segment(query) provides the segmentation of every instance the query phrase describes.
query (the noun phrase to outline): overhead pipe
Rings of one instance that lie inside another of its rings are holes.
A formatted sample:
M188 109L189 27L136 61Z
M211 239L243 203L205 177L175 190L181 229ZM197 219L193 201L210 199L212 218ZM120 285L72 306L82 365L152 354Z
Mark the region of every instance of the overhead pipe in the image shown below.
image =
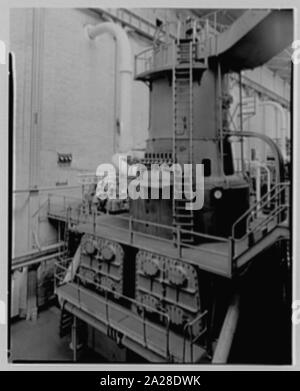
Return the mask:
M267 165L263 163L258 160L250 161L250 165L253 164L255 165L256 171L255 181L256 185L256 203L260 202L261 198L261 189L262 179L261 170L262 168L266 170L267 176L267 188L268 198L268 202L270 201L271 181L271 174L270 170ZM259 206L257 206L257 213L259 210Z
M62 248L65 243L61 241L51 245L43 247L41 250L33 250L29 252L24 253L20 255L16 256L12 259L11 270L15 270L19 268L29 266L33 264L41 263L42 261L55 258L55 257L63 254Z
M252 138L257 138L267 143L269 146L274 155L277 170L276 171L276 183L279 183L284 182L284 161L283 156L279 147L272 138L271 138L267 136L262 133L257 132L245 131L241 134L241 132L239 131L228 131L224 133L229 136L240 137L245 137L249 138L254 137Z
M109 34L116 39L118 52L120 81L120 96L119 119L118 117L120 135L118 152L123 153L127 153L132 147L131 113L131 103L132 99L131 95L131 91L133 75L132 52L128 36L125 30L119 25L112 22L104 22L96 25L86 25L85 28L87 35L90 39L94 39L103 34Z
M280 145L281 151L283 155L284 160L286 161L286 145L285 136L287 132L287 126L286 115L284 110L282 106L278 102L272 101L263 101L262 103L261 101L261 106L265 107L266 106L270 106L274 108L279 112L280 116L280 137L278 137L278 130L276 130L277 134L276 133L276 137L280 139Z

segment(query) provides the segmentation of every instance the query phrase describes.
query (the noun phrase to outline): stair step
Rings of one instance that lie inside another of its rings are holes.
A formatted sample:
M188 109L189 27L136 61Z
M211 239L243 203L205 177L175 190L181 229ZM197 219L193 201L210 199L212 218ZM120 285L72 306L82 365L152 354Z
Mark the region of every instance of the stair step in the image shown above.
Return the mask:
M72 320L67 321L69 322L65 322L61 324L60 329L64 329L69 328L72 324Z
M71 314L70 316L62 318L60 323L61 325L69 323L72 319L73 318Z
M73 315L67 311L63 308L62 308L61 312L59 330L59 334L61 338L67 335L71 332L71 329L73 321Z
M70 320L71 317L72 319L72 315L68 313L69 314L64 313L61 318L61 322L65 322Z

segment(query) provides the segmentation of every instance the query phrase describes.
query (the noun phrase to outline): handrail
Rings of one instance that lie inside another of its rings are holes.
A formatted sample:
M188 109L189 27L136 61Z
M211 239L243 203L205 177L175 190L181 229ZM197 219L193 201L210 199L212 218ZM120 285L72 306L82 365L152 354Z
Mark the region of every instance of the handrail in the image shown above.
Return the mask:
M261 222L260 226L266 224L279 214L286 210L286 208L288 207L284 206L278 210L278 213L274 216L270 216L270 219L268 219L269 221L265 221L265 220ZM251 246L250 246L244 251L240 252L240 253L235 255L232 259L232 261L236 262L236 260L242 256L247 253L247 252ZM280 226L279 224L276 226L275 226L267 232L269 233L273 232L276 228ZM249 232L247 236L249 236L255 232L255 231L259 231L258 230L254 230L251 232ZM253 245L257 243L263 239L261 238L260 237L257 241L252 244ZM239 241L239 239L237 240L235 240L235 242ZM257 225L256 229L258 227Z
M114 216L110 214L111 218L122 220L129 222L151 226L168 230L172 233L176 233L177 227L169 225L144 220L133 218L129 216L119 215ZM228 242L228 238L221 237L213 235L203 233L189 230L180 228L180 233L188 233L192 236L224 242ZM63 198L66 202L68 198L75 199L80 203L83 201L79 197L58 195L56 193L53 197L59 198ZM91 218L95 213L95 216L103 216L103 213L96 211L92 211ZM140 231L132 230L135 232L140 233ZM80 207L80 205L77 206ZM122 229L122 227L119 228Z
M38 209L32 214L31 218L34 218L43 208L46 204L47 204L48 200L47 198L41 205L39 205Z
M284 204L285 205L281 205L273 211L263 220L258 223L253 229L254 230L249 231L248 236L252 233L256 232L259 229L256 229L264 225L271 221L282 212L286 210L289 206Z
M256 213L259 214L257 213L263 209L263 208L268 206L268 205L272 202L270 201L274 199L278 201L278 197L283 190L287 190L285 188L281 188L283 189L277 191L272 195L271 196L272 190L266 194L269 195L269 198L265 201L261 203L260 208L257 209ZM248 227L250 223L251 218L252 219L253 219L253 215L256 215L252 213L248 215L247 221ZM279 205L281 205L280 203Z
M202 331L196 336L192 339L192 326L203 318L208 314L208 310L205 310L189 322L185 324L184 328L184 332L183 351L183 364L185 361L186 339L186 337L189 329L190 343L190 348L191 362L193 362L193 345L207 330L207 326L203 327Z
M119 296L117 298L122 298L127 301L136 306L142 308L143 314L147 310L156 313L162 317L166 319L166 345L165 354L168 359L170 355L169 349L170 329L170 319L169 315L165 312L149 306L145 304L127 296L103 286L87 277L84 277L87 282L92 285L96 288L103 290L105 294L104 296L106 309L106 322L109 326L109 321L108 316L109 316L108 293ZM66 274L68 268L62 265L61 262L56 262L55 265L56 269L55 274L55 278L61 282L64 280L64 274L62 277L59 273L59 269L64 271ZM147 343L146 328L146 320L144 316L142 317L143 327L143 339L146 345L149 347L149 344ZM141 321L141 317L133 312L131 316ZM161 328L154 324L150 324L153 329L161 330ZM74 278L76 277L80 278L81 277L79 273L75 273ZM94 293L87 290L87 294L93 295Z
M272 211L262 220L257 223L259 224L254 225L253 229L250 230L249 233L255 232L256 231L258 227L260 227L264 225L273 219L273 217L276 217L279 213L284 211L289 208L289 205L285 204L282 204Z
M243 214L236 220L232 227L232 237L235 238L235 230L237 225L246 217L250 215L253 211L258 209L259 205L261 210L264 206L265 206L270 203L270 201L280 195L284 189L285 191L288 186L290 186L288 182L277 183L274 187L271 188L270 192L267 192L260 200L256 202Z
M148 47L144 49L140 52L135 55L135 58L139 58L140 56L141 55L148 52L149 51L153 51L153 46L149 46L151 47Z

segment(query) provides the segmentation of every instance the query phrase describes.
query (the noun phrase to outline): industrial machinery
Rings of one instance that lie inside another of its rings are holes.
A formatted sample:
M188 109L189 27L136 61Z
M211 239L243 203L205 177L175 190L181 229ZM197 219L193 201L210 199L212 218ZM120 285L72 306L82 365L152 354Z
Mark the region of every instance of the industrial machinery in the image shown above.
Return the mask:
M62 306L61 334L72 326L74 360L77 356L77 322L85 323L88 344L102 353L107 336L106 348L118 351L119 357L123 357L124 349L150 362L226 362L237 323L240 297L239 283L254 262L264 264L264 252L289 240L288 185L283 178L283 161L278 145L264 135L241 131L230 131L229 109L232 100L228 88L228 74L261 65L289 44L292 36L292 12L288 10L246 11L246 12L225 32L211 31L203 19L189 20L179 23L173 36L168 27L162 35L158 33L152 47L135 56L136 81L148 83L150 96L150 121L149 136L144 157L138 160L149 172L152 164L164 165L173 174L173 182L170 199L162 199L163 183L159 182L158 199L129 199L129 207L110 210L98 205L93 192L94 205L88 203L86 196L81 200L51 195L48 202L48 218L59 227L66 245L64 257L56 263L56 291ZM250 178L243 164L236 171L231 144L236 138L240 145L243 162L243 137L257 137L268 144L273 153L275 175L271 185L259 198L250 198ZM192 164L191 189L195 191L197 163L204 166L204 203L201 209L186 209L187 198L175 197L184 184L174 165L183 169L185 164ZM283 259L289 259L286 251Z

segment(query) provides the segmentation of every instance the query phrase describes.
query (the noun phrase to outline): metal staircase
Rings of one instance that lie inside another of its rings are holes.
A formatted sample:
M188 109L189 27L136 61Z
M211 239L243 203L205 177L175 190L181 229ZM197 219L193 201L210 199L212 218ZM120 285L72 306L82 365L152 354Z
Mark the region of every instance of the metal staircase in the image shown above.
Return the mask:
M71 331L73 320L73 316L70 312L65 309L65 303L62 307L60 316L59 335L62 338L71 333Z
M193 211L184 209L187 201L184 197L183 191L183 165L186 163L192 163L193 159L192 153L193 133L193 60L196 55L196 47L193 40L178 40L174 45L173 78L172 88L173 86L173 162L179 164L181 168L174 171L173 217L173 225L187 231L192 231L194 226L193 215ZM189 243L193 242L193 236L188 232L182 232L181 242ZM190 187L192 183L185 179L185 185ZM188 139L188 148L181 148L186 142Z
M240 268L253 258L278 241L289 239L290 234L289 229L289 205L288 201L289 183L278 183L258 201L236 221L232 228L232 237L234 241L233 255L233 264L236 268ZM241 237L237 237L236 233L240 224L246 223L246 233Z

